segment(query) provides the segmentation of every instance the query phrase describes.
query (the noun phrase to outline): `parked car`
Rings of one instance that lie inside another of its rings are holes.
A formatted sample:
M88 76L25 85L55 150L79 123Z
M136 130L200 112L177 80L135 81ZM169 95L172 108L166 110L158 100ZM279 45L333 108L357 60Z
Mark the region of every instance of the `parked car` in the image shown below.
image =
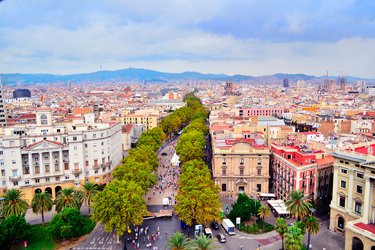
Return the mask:
M219 242L224 243L226 242L226 236L225 238L224 234L221 233L217 235L217 240L218 238Z
M220 227L218 222L217 221L213 221L212 220L211 225L212 228L217 230L218 228L219 230L219 226Z

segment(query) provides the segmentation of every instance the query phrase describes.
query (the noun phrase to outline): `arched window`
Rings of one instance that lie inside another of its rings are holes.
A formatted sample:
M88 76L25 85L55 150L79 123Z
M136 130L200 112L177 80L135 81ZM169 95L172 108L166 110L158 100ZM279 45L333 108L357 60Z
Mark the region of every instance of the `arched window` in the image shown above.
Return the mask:
M48 124L48 120L47 115L43 114L40 116L41 122L41 124L44 125Z
M344 221L343 217L339 216L341 217L338 217L338 223L337 227L342 230L344 230Z
M227 191L227 187L225 183L223 183L222 186L222 191L225 192Z
M364 248L363 242L358 238L357 237L353 237L352 242L352 250L363 250Z

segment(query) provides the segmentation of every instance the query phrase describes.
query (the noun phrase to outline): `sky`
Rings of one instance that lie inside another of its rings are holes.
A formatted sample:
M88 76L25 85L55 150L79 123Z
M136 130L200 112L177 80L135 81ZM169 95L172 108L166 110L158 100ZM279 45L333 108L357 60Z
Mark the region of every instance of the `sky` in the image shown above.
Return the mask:
M278 73L304 73L318 76L323 75L328 71L330 75L349 75L368 78L375 78L375 1L369 0L305 0L301 1L279 0L144 0L4 0L0 1L0 73L50 73L63 74L121 69L131 67L144 68L168 72L197 71L203 73L243 74L256 76Z

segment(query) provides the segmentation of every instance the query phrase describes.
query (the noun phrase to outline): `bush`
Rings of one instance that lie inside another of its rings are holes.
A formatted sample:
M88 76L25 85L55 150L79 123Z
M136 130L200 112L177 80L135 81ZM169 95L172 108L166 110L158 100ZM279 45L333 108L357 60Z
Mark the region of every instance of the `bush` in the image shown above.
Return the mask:
M4 220L0 225L0 249L4 249L2 247L6 248L6 246L9 246L22 241L27 240L30 235L32 232L31 227L26 221L24 217L25 216L20 216L12 215Z
M241 231L252 234L259 234L263 229L263 225L262 220L257 220L257 222L253 224L247 226L242 223L241 223L240 227L240 231ZM269 232L273 230L274 230L274 226L270 224L266 223L265 224L265 232L261 232L264 233Z
M83 217L77 209L73 208L65 208L61 214L55 214L52 219L47 229L48 233L52 238L57 239L64 239L68 238L79 237L91 231L95 226L95 222L86 217Z

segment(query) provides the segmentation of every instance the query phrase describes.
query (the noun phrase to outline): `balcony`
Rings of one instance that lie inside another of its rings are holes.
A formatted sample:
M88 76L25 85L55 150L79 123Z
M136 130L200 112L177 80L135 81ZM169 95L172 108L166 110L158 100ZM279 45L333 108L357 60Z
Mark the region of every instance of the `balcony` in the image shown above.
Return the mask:
M73 171L72 169L72 174L78 174L82 173L82 170L80 169L74 169Z
M21 178L21 175L16 175L18 176L13 176L9 177L10 181L17 181L21 180L22 176Z

